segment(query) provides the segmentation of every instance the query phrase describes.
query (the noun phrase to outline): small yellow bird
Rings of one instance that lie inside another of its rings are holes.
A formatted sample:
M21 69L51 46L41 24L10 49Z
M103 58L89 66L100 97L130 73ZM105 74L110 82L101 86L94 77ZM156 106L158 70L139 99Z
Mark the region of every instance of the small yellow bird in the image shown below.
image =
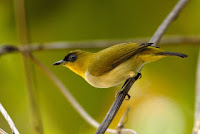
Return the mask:
M187 55L179 53L171 52L166 52L157 47L150 46L154 43L119 43L121 44L114 45L105 49L102 50L96 53L94 53L78 50L72 51L68 54L67 54L63 60L54 63L53 65L62 65L70 69L74 72L81 76L91 85L98 88L107 88L118 85L119 84L129 78L136 76L137 74L145 63L152 62L167 56L174 56L183 57L181 58L187 57Z

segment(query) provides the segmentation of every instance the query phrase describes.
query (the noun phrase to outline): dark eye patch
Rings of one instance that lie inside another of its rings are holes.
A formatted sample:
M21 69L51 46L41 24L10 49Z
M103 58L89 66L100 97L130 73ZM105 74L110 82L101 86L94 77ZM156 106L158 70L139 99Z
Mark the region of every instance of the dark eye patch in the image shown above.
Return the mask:
M64 61L67 61L72 62L76 61L77 57L76 53L69 53L66 57L65 55Z

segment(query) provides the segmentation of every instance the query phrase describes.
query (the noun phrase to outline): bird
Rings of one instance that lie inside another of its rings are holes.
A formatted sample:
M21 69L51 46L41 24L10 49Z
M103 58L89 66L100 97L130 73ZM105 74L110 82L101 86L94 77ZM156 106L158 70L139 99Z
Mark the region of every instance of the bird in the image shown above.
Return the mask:
M95 53L86 51L78 50L73 50L68 53L64 58L64 59L56 62L52 65L62 65L68 68L83 78L91 85L97 88L107 88L111 87L116 86L128 79L136 76L140 71L144 64L158 60L168 56L175 56L184 58L188 56L185 54L173 52L164 51L158 47L152 46L153 43L121 43L109 47L99 51Z

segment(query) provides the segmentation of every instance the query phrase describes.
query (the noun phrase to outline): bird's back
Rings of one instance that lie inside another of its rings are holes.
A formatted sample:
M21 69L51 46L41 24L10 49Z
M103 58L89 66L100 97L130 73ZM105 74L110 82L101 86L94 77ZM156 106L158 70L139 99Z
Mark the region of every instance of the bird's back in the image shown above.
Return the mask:
M142 44L134 43L121 43L102 50L96 53L95 59L91 64L88 70L91 74L91 75L96 76L100 76L110 71L122 63L126 61L131 58L138 49L143 47L144 46L139 46Z

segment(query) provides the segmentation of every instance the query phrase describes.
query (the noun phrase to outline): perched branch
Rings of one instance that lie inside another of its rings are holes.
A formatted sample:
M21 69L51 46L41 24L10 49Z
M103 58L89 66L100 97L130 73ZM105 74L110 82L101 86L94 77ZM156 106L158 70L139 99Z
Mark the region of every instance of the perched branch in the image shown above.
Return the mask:
M124 86L123 87L122 92L117 97L113 103L111 107L103 121L100 126L97 130L95 134L101 134L105 133L106 130L112 121L119 109L125 97L128 93L128 92L134 83L138 78L140 73L138 73L135 77L131 78L129 78L127 84ZM157 44L160 40L162 36L166 30L175 18L180 12L183 7L184 7L188 0L180 0L176 5L174 9L173 9L165 19L161 25L159 27L155 33L150 41L152 44L153 42L155 47Z
M28 48L24 46L17 46L6 44L1 47L0 48L0 55L7 54L5 53L19 52L23 52L28 51L29 48L31 50L29 51L33 51L52 50L61 50L65 49L82 48L99 48L108 47L114 44L120 43L123 42L148 42L149 38L136 38L136 39L118 40L110 40L106 41L104 40L86 41L68 42L61 42L43 43L38 43L30 44ZM166 45L175 44L186 44L195 45L200 44L200 36L181 36L176 35L172 36L167 36L162 38L159 44L163 44L161 45L168 44Z
M199 49L199 54L197 64L196 83L196 97L195 112L194 123L193 134L199 134L200 132L200 51Z
M30 110L31 118L31 122L32 130L34 134L42 134L43 132L43 131L40 114L38 105L37 104L37 100L35 94L36 94L35 92L33 72L34 72L33 69L32 62L28 59L27 55L28 56L30 52L30 48L29 44L30 44L29 34L26 17L25 2L25 0L14 0L15 10L15 15L17 27L19 38L21 45L24 48L26 48L26 51L23 51L23 58L26 78L27 88ZM14 51L18 50L17 48L13 48ZM12 50L11 48L10 50Z
M9 125L11 129L13 134L19 134L19 133L16 127L15 126L14 122L12 120L9 115L4 108L0 102L0 111ZM2 131L3 133L3 130L0 131L1 132Z

